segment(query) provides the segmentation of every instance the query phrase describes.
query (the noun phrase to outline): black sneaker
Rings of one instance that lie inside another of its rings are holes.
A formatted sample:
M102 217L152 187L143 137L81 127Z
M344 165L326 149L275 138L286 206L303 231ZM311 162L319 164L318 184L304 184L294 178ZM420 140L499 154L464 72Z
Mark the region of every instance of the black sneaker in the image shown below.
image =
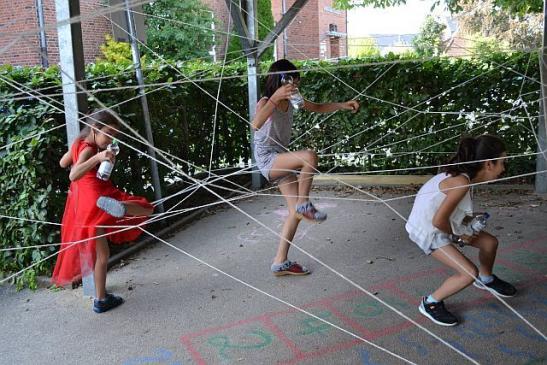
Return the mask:
M477 282L481 280L478 277L473 284L476 287L483 290L487 290L496 294L503 297L511 297L515 296L517 291L515 287L509 283L504 281L500 279L495 275L493 275L494 280L487 284L486 284L481 281L482 285Z
M107 293L105 299L103 300L94 299L93 310L94 312L98 313L102 313L114 308L120 305L124 302L123 298Z
M422 314L430 319L435 323L442 326L454 326L458 324L458 319L448 311L446 309L443 301L435 303L426 303L426 297L422 297L421 303L419 306L419 310Z

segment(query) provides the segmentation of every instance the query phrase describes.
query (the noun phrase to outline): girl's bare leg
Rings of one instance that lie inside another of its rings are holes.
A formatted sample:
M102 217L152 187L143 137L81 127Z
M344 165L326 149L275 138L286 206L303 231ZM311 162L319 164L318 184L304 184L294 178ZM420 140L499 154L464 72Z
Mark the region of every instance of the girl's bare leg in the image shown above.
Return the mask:
M479 249L480 274L487 276L492 275L494 262L496 257L498 242L497 238L490 234L486 232L480 232L478 236L470 242L470 245L475 247Z
M290 175L283 179L279 184L279 188L286 200L289 212L282 229L281 236L276 255L274 259L274 264L280 264L287 260L290 244L286 241L292 241L300 221L296 216L295 208L297 203L298 186L299 184L296 176Z
M433 292L432 295L436 300L441 301L452 295L457 293L473 283L478 273L476 266L451 244L432 251L432 256L445 265L455 270L456 274L445 280L438 289Z
M126 209L126 215L133 216L148 216L152 214L154 210L153 208L144 207L136 202L128 201L121 202L125 205Z
M96 294L96 299L104 300L106 296L106 282L107 268L109 256L110 253L108 243L105 237L101 237L96 239L96 260L94 270L94 278ZM96 231L97 236L105 234L104 229L98 228Z
M309 198L309 194L313 180L313 176L316 171L318 159L317 154L311 150L298 151L278 154L274 162L270 171L270 179L274 180L298 170L300 171L297 192L298 197L295 205L306 202Z

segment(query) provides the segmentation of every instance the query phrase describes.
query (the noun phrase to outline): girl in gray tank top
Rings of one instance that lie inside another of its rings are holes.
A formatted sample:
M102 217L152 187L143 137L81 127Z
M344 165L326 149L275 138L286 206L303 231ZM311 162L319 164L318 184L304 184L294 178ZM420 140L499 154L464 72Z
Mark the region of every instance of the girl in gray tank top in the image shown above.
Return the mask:
M256 115L252 122L254 131L253 152L258 168L265 178L272 182L277 182L280 190L287 203L289 214L282 229L280 242L271 269L274 275L278 276L287 275L305 275L311 273L306 268L288 259L289 244L293 239L301 218L314 222L319 223L327 219L327 215L317 210L309 200L309 195L314 174L317 170L318 156L313 150L288 151L288 147L291 139L294 108L293 102L298 92L297 86L300 80L300 75L295 66L287 60L283 59L275 62L271 65L265 86L264 97L258 101ZM295 105L304 110L322 113L328 113L340 110L349 110L355 113L359 108L359 103L354 100L341 103L328 103L318 104L302 99L303 103ZM294 82L284 85L281 80L290 78Z

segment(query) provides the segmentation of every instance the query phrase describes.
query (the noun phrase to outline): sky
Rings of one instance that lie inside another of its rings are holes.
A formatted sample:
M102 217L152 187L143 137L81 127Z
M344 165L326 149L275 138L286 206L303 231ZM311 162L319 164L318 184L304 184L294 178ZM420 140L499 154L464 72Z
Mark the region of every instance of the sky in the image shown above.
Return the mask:
M420 28L428 14L431 14L431 8L434 0L406 0L408 4L384 9L369 7L361 7L348 11L348 37L352 38L366 36L372 34L413 34L418 33ZM435 14L442 13L441 7L436 7Z

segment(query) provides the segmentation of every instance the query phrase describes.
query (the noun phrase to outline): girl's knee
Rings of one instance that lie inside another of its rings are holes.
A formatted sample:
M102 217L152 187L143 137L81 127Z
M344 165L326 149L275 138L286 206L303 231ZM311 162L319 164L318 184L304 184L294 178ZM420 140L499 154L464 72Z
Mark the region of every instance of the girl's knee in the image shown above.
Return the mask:
M472 284L475 279L479 274L479 272L478 268L474 265L469 265L463 268L465 269L459 272L465 282L469 285Z
M484 250L488 252L496 252L498 247L499 243L498 239L494 236L486 233L479 235L479 243L478 247L482 250Z
M316 152L312 150L306 150L305 153L305 158L308 163L314 167L317 167L318 161L318 156Z
M495 236L489 235L486 241L486 245L489 250L496 251L498 247L499 243L498 239Z

